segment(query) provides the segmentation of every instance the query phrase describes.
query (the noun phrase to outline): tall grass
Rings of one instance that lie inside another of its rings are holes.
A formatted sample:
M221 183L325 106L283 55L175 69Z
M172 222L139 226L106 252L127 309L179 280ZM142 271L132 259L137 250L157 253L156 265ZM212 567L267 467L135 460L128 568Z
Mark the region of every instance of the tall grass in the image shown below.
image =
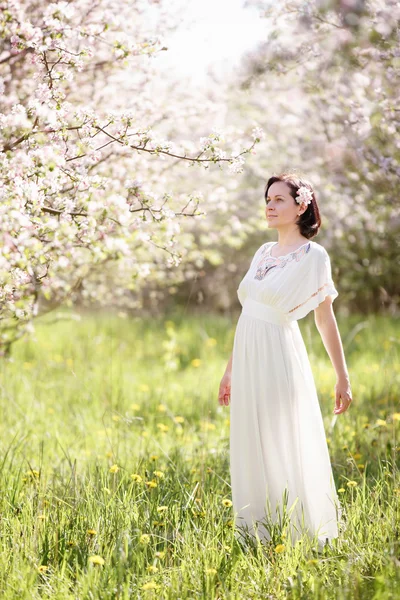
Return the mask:
M321 556L306 539L292 547L286 543L285 530L276 529L270 544L244 548L234 537L229 475L229 407L218 406L218 386L231 351L236 320L212 316L171 315L168 319L128 319L122 314L91 314L76 320L65 310L63 319L55 322L50 314L38 322L34 339L17 341L10 360L0 366L1 405L0 468L0 596L5 599L157 598L388 599L400 597L400 510L399 445L400 421L399 388L399 324L382 317L339 319L353 391L353 403L348 413L333 417L335 375L311 316L300 322L317 385L336 484L346 515L346 530Z

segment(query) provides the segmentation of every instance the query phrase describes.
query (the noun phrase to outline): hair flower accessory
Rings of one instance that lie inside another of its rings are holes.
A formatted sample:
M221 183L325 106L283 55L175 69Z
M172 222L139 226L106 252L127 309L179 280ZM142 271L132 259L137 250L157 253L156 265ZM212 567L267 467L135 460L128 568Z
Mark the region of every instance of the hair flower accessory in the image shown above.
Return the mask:
M311 203L312 197L312 193L310 189L304 186L301 186L298 190L296 198L296 202L299 204L304 203L307 205Z

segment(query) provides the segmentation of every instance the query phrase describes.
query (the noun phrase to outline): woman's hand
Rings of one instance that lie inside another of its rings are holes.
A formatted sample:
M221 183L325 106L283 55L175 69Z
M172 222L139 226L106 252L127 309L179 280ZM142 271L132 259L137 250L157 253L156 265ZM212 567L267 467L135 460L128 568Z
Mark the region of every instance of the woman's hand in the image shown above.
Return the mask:
M337 415L342 413L346 411L349 407L352 400L352 394L350 384L348 379L344 379L342 380L338 380L335 386L335 407L333 413Z
M229 405L231 392L231 373L226 371L220 383L218 400L220 405Z

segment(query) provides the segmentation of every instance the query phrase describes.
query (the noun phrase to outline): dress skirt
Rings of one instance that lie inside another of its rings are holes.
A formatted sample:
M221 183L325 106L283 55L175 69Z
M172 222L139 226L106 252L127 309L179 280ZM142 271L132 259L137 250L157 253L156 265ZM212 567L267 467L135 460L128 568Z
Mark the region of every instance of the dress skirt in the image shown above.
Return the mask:
M264 540L271 540L273 527L283 526L285 513L287 526L283 527L288 539L295 543L305 532L321 546L328 540L337 537L341 508L336 492L321 411L310 363L297 320L289 321L282 310L247 297L244 301L235 334L232 363L230 417L230 468L233 508L235 516L235 537L240 538L246 533Z

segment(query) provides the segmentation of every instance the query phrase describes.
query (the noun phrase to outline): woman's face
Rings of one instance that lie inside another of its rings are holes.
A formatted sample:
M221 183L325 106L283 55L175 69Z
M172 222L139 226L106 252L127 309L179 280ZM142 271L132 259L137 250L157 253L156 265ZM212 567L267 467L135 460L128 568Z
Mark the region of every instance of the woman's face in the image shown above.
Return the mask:
M298 218L299 212L301 212L300 205L298 205L290 194L290 190L285 182L278 181L273 183L269 188L265 201L266 203L266 217L269 227L273 228L293 224Z

